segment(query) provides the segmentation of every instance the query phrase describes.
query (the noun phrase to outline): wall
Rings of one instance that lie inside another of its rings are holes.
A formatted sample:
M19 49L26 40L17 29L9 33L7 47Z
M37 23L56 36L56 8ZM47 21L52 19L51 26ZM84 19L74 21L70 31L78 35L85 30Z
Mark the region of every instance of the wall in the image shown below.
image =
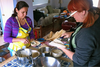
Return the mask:
M0 24L3 29L3 25L2 21L3 23L2 19L1 8L0 9L0 20L1 24Z
M51 5L53 8L52 1L53 0L50 0L50 3L43 4L41 5L33 6L33 10L44 7L48 5Z
M0 10L0 23L1 21L1 8Z
M100 9L100 0L99 0L98 6Z
M59 0L52 0L52 4L54 8L59 8L60 4L59 6ZM62 4L61 7L66 7L67 9L67 6L70 0L62 0Z
M1 8L0 6L1 11L1 15L2 19L1 20L3 32L4 30L5 24L8 18L12 16L11 15L13 12L13 8L14 8L13 4L13 0L8 0L10 1L6 0L0 0L0 4Z

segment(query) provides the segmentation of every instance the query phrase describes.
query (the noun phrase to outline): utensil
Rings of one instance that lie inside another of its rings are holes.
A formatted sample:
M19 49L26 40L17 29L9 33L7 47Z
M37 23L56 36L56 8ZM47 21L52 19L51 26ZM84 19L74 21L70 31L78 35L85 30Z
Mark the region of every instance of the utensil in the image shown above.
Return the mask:
M60 62L56 59L52 57L38 57L40 58L36 59L36 67L61 67L61 66Z

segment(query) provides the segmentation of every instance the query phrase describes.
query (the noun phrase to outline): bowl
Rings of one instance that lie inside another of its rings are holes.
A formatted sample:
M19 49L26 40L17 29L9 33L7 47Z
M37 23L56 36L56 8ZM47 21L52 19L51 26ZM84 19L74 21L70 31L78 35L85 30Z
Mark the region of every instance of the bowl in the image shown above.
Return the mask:
M38 57L40 58L36 59L36 67L61 67L61 65L59 61L55 58L51 57Z
M17 56L17 62L20 64L25 64L29 63L30 59L27 58L31 55L31 49L21 49L19 50L14 54Z
M49 48L51 47L43 47L39 49L39 51L42 57L43 55L43 57L46 56L50 56L51 49Z
M44 38L40 38L36 40L40 42L42 42L46 40Z
M17 56L17 62L20 64L26 64L31 63L31 61L36 59L40 54L39 51L35 50L27 49L21 49L17 51L15 55Z
M40 54L40 52L36 50L32 50L31 53L32 51L32 57L33 59L37 59L37 58Z
M51 55L54 57L61 57L63 53L61 50L56 48L57 49L52 49L51 51Z
M40 46L42 44L38 41L34 40L31 42L31 46L36 47Z

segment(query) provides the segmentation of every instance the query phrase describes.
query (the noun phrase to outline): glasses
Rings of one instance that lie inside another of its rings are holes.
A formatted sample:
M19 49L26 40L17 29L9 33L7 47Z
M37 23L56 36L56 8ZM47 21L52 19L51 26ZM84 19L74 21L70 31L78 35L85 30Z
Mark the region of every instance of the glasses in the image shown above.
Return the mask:
M74 13L70 13L70 16L66 17L66 19L67 19L74 15L77 11L72 12Z

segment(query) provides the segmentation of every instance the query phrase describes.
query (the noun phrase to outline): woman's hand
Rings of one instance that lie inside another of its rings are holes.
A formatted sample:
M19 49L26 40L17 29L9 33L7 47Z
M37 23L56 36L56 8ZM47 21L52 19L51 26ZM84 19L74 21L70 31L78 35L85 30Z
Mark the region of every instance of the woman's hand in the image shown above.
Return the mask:
M61 35L63 36L60 37L63 37L64 35L64 38L70 38L71 35L74 31L70 32L67 32Z
M26 44L30 43L28 39L20 39L21 42L25 44Z

